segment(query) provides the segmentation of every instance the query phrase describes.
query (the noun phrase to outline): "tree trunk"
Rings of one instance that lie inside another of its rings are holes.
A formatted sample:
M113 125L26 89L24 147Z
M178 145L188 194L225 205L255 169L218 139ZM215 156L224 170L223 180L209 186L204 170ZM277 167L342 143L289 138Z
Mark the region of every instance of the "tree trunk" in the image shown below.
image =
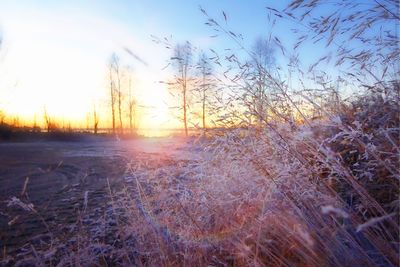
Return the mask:
M206 95L205 97L205 92L203 89L203 94L202 109L202 119L203 127L204 131L206 129L205 116L205 99Z
M120 130L120 133L123 134L123 130L122 117L122 112L121 107L122 103L121 98L121 93L119 90L118 97L118 110L119 114L120 128L119 126Z
M129 116L129 121L130 129L130 133L133 134L133 130L132 117L132 111L130 107Z
M188 136L187 121L187 113L186 96L186 85L185 83L183 90L183 103L184 119L183 117L184 123L185 134L186 138Z
M182 80L183 98L183 105L184 119L183 117L184 123L185 134L186 138L188 136L187 121L187 102L186 98L187 88L187 65L184 65L182 71Z
M115 103L114 94L113 85L112 74L112 70L110 66L110 90L111 102L112 120L112 133L115 134L115 109L114 105Z
M98 119L96 110L94 107L94 117L93 115L94 123L94 133L96 136L98 129Z
M203 130L207 129L206 128L205 119L205 108L206 96L205 79L205 75L206 71L203 67L203 76L202 93L203 93L202 100L202 116Z
M133 132L133 113L134 103L132 99L131 84L131 78L129 78L129 121L130 133L132 136Z
M119 70L117 74L118 76L118 106L119 120L120 124L119 126L120 130L120 134L123 134L123 130L122 115L122 96L120 80Z

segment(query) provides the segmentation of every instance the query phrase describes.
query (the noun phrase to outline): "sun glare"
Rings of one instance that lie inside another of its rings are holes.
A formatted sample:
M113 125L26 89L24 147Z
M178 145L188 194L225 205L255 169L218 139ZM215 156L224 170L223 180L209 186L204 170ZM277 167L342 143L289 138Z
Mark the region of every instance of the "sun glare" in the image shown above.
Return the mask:
M107 78L107 63L112 52L122 46L126 46L134 51L138 50L140 55L151 65L145 65L126 54L121 64L132 64L132 91L137 105L136 109L135 126L154 129L175 127L173 120L168 110L168 96L167 89L158 81L162 79L160 72L160 68L157 64L162 58L156 50L151 50L140 40L134 39L129 29L116 23L103 18L86 16L75 14L51 12L37 9L23 9L20 16L13 16L11 12L3 17L2 25L5 32L4 53L0 67L0 71L2 78L0 82L0 108L7 111L8 117L13 118L17 117L26 124L32 124L34 120L41 122L45 109L51 117L73 124L77 127L85 126L95 106L99 119L100 127L110 127L109 82ZM76 18L71 20L68 16Z

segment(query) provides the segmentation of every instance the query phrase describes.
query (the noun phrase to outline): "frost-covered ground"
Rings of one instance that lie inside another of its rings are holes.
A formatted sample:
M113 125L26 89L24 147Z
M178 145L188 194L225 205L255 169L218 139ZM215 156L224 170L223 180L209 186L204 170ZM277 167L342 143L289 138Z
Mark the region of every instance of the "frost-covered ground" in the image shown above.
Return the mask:
M316 122L309 126L302 125L292 128L283 123L262 131L258 129L228 129L200 138L164 138L127 141L94 140L89 142L62 142L2 144L0 157L1 219L2 264L7 266L46 265L69 266L281 266L394 266L398 258L398 179L398 154L382 138L391 138L380 131L367 133L357 125L343 126L339 117L331 121Z
M160 162L169 155L183 155L182 147L187 143L183 139L175 138L160 138L125 140L118 141L98 138L90 141L80 142L42 142L0 143L0 243L2 254L2 261L7 262L10 258L29 260L33 248L39 249L43 247L47 250L50 243L58 243L68 245L65 241L76 234L77 222L85 217L83 224L90 225L94 229L100 226L99 221L107 222L110 197L110 191L118 191L124 186L125 178L129 180L129 176L125 175L128 163L142 162L146 163L155 159ZM16 261L12 260L10 264Z

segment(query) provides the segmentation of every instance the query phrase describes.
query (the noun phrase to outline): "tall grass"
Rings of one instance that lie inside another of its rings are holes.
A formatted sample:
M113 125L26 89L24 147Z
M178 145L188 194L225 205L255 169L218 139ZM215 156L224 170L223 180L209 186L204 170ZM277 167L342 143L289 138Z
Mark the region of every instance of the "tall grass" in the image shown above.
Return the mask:
M82 197L81 212L67 239L55 239L41 250L33 245L27 247L25 256L19 259L21 264L29 259L36 264L67 266L80 265L171 266L398 266L399 212L399 185L398 172L398 131L392 127L398 123L398 116L388 117L377 129L363 124L364 128L356 122L363 118L371 118L377 110L374 105L379 103L369 101L372 106L365 106L361 100L335 120L311 121L309 125L300 125L294 130L287 124L279 124L271 131L265 130L261 133L256 129L232 129L215 136L193 140L183 152L194 157L178 159L160 155L147 156L140 161L131 162L126 168L124 190L113 192L109 186L109 204L104 215L97 217L95 222L88 220L90 214L86 209L91 194L85 193ZM381 112L395 115L397 106L389 101L385 104L379 104ZM22 204L14 198L9 204L32 208L28 203ZM353 110L358 105L363 105L362 109ZM9 258L9 263L17 263Z

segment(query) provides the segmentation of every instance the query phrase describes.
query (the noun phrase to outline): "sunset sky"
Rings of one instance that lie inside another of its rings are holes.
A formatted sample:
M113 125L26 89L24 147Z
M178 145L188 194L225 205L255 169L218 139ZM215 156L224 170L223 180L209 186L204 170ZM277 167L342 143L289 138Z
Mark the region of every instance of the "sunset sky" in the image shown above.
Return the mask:
M42 117L44 107L55 117L84 124L87 116L94 104L101 110L100 124L104 123L109 112L108 97L107 62L114 51L122 57L122 63L132 65L135 75L133 89L142 108L140 126L148 128L162 128L175 127L179 124L169 111L168 107L172 105L168 89L158 82L169 78L172 69L162 70L171 52L160 45L152 42L151 34L159 37L170 36L175 43L190 40L194 45L206 50L210 48L219 49L232 45L223 38L209 38L213 33L204 23L206 17L198 10L201 4L211 15L221 19L223 10L228 14L229 27L237 32L242 33L246 44L250 45L258 36L264 36L268 34L266 6L274 4L266 1L253 1L250 6L247 1L177 1L10 1L2 0L0 4L0 28L3 34L3 43L0 62L0 108L6 111L10 116L17 115L25 120L32 120L34 116ZM124 51L124 47L128 48L146 62L145 64L131 57ZM284 33L289 30L283 25L273 30ZM283 34L282 38L290 41L290 35ZM274 7L283 7L285 3L280 3Z

